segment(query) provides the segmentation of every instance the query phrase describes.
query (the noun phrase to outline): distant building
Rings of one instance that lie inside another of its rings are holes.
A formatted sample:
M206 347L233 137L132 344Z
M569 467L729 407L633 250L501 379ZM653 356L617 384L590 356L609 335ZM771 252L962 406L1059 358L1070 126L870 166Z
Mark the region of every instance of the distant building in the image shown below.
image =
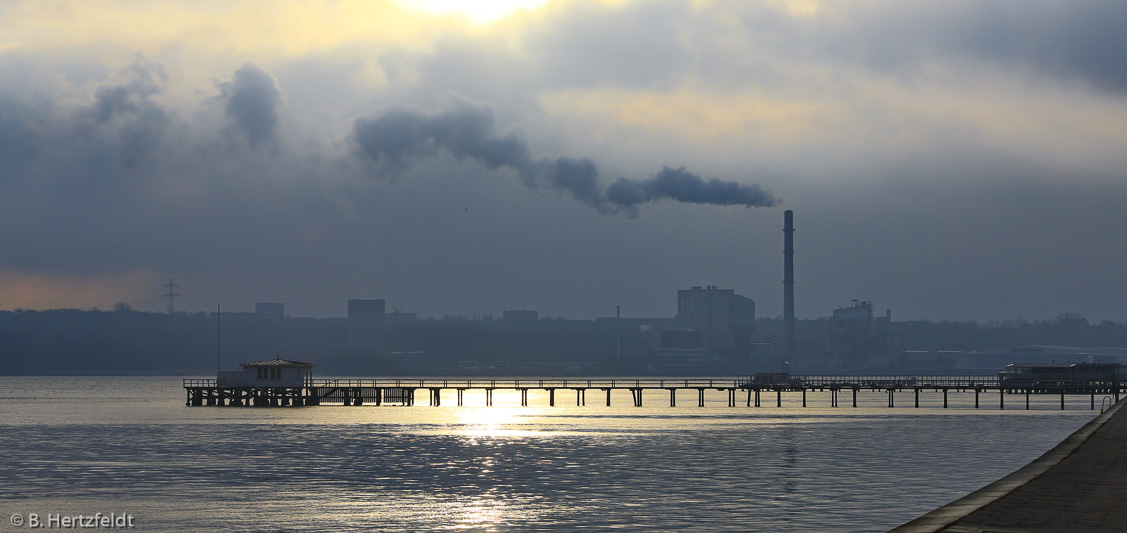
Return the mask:
M416 313L403 312L399 311L393 311L395 312L385 314L385 320L388 325L398 325L414 323L418 320Z
M874 313L874 303L870 301L853 300L850 307L839 308L833 311L830 321L829 344L831 358L839 364L855 370L887 370L894 360L898 359L903 350L901 338L891 333L889 326L891 322L891 310L886 310L885 315L877 318Z
M1127 377L1127 367L1118 363L1095 363L1076 362L1064 364L1009 364L999 374L999 385L1004 391L1026 390L1045 392L1090 392L1089 387L1098 384L1107 389L1113 386L1118 390L1118 383Z
M714 357L732 355L745 352L749 349L751 335L755 328L755 304L753 300L735 294L733 289L721 289L717 286L695 287L678 291L677 314L675 320L678 329L700 332L700 348Z
M255 314L262 315L283 317L285 316L284 303L262 302L255 304Z
M534 310L503 310L502 320L509 325L516 325L535 324L538 320L538 311Z
M312 379L312 370L313 364L288 360L279 359L267 360L240 364L241 370L235 371L219 371L217 383L219 387L277 387L294 388L306 386Z
M350 347L357 350L381 353L385 353L385 334L386 330L385 311L385 299L348 299L347 335Z

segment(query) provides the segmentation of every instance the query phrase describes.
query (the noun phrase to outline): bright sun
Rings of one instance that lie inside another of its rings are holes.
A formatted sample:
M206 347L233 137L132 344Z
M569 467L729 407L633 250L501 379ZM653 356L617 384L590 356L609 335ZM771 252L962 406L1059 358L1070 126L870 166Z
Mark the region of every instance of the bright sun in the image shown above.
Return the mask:
M462 15L478 23L488 23L504 17L519 9L535 10L545 4L549 0L397 0L397 2L405 8L414 11L420 11L440 15L455 14Z

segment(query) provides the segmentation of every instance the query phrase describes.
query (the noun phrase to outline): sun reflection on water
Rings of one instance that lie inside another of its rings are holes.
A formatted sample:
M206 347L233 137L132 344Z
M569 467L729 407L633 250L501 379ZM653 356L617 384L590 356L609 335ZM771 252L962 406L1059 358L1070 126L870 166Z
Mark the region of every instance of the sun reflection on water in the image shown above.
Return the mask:
M454 512L458 516L448 529L483 531L496 531L506 520L511 518L507 503L493 494L489 494L471 498L459 504Z
M456 420L462 427L461 434L473 437L495 437L523 435L533 433L519 429L525 414L518 414L519 408L473 407L471 408L462 408L456 415Z

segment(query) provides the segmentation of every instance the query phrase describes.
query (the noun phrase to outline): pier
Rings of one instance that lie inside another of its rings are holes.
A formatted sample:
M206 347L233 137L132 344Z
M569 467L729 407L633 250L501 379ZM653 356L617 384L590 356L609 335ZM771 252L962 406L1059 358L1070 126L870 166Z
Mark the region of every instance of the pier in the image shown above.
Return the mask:
M574 394L576 406L586 406L589 391L608 406L612 406L612 391L629 392L633 406L642 407L645 391L664 391L668 393L668 407L676 407L678 398L694 400L697 407L704 407L706 390L726 393L728 407L762 407L772 404L782 408L784 392L792 402L800 395L803 408L815 402L831 407L858 406L858 394L864 392L886 394L888 407L920 407L921 392L942 394L942 407L947 408L950 394L974 394L974 408L995 400L1000 409L1007 409L1007 398L1028 410L1032 395L1059 395L1061 409L1065 408L1067 396L1085 398L1090 409L1096 409L1097 396L1105 396L1118 403L1125 382L1111 379L1071 379L1067 377L1039 376L1037 381L1018 381L991 376L792 376L781 374L760 374L752 376L709 378L467 378L306 379L287 386L254 385L250 386L227 385L215 379L184 379L187 406L254 406L287 407L326 405L385 405L414 406L425 390L428 406L442 406L444 397L458 406L465 406L464 393L471 390L484 391L484 406L492 406L494 392L498 390L519 391L521 406L529 406L529 390L546 391L550 407Z

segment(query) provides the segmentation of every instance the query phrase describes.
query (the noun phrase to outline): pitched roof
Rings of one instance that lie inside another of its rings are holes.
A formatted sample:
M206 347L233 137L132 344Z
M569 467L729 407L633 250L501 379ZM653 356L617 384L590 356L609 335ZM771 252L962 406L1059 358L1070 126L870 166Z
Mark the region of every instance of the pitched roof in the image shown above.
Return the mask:
M259 361L255 362L243 363L239 366L246 367L273 366L314 366L312 363L300 362L289 360L283 360L277 357L276 359Z

